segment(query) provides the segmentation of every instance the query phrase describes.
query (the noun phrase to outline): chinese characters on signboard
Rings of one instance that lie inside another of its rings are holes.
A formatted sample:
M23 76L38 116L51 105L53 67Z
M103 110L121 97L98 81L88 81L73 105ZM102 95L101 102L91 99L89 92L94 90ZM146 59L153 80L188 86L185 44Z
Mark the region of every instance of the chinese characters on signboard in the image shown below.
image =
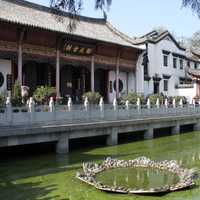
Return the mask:
M71 54L86 55L91 55L93 52L94 48L88 45L84 45L84 44L66 42L64 45L63 50L65 54Z

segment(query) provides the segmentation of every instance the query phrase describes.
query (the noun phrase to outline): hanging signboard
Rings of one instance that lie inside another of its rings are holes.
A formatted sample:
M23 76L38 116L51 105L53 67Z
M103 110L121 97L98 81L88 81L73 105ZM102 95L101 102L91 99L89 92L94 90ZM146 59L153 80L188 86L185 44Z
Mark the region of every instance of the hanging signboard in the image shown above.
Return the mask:
M63 48L63 52L66 54L70 54L83 55L92 55L94 51L94 46L86 44L75 42L65 41L64 44Z
M12 90L12 75L11 74L7 74L7 90L10 91Z

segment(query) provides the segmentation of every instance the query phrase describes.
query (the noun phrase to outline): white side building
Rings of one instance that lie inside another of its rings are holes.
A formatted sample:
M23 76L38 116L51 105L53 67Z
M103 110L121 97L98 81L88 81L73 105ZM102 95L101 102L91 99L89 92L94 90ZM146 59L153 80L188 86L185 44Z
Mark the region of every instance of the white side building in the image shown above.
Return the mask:
M194 59L190 56L188 56L186 49L182 47L168 31L164 31L159 33L158 31L153 31L145 35L140 38L135 39L135 42L139 44L146 44L146 51L143 55L143 62L138 61L137 73L137 93L141 93L147 96L153 94L161 93L167 96L186 96L189 101L196 96L196 87L195 83L187 73L188 68L194 69L198 69L200 63L198 59Z

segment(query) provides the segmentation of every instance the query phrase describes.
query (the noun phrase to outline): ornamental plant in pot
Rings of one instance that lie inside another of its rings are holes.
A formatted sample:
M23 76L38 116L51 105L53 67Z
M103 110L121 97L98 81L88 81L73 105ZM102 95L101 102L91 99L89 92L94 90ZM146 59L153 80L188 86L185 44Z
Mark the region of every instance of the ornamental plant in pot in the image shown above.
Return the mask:
M45 86L41 86L37 88L34 92L33 97L35 101L39 104L47 104L50 98L50 97L54 97L54 101L56 96L56 91L55 87Z
M136 105L138 98L140 99L141 103L144 103L144 96L142 95L140 95L134 92L130 92L126 95L122 95L124 96L120 97L119 102L121 104L126 104L124 103L128 100L130 104Z
M19 107L23 105L22 101L21 90L21 85L19 81L15 81L14 85L13 86L11 98L12 106L14 106Z
M99 94L101 93L95 92L87 92L83 94L82 99L84 101L86 97L87 97L90 104L98 104L100 100L101 97L103 97Z

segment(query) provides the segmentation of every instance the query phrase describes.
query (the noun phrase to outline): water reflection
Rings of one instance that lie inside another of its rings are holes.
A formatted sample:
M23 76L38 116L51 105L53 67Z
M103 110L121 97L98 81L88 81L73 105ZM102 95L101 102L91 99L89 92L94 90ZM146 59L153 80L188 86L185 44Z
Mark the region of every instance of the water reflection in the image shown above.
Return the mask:
M106 185L115 186L123 186L127 188L136 188L147 189L165 186L175 184L179 181L179 177L176 175L172 173L156 169L126 168L122 168L120 169L114 169L105 171L98 175L97 176L97 180L98 180Z

